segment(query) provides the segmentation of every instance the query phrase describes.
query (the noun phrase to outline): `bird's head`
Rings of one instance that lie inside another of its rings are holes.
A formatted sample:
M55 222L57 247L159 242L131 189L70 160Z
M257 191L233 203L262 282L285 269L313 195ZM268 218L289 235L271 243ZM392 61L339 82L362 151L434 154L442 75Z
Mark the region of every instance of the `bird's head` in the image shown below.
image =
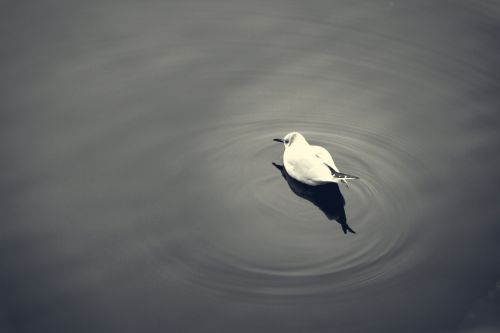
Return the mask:
M290 132L282 139L272 139L275 141L280 142L284 144L286 148L292 146L292 144L294 145L307 143L307 142L303 135L297 132Z

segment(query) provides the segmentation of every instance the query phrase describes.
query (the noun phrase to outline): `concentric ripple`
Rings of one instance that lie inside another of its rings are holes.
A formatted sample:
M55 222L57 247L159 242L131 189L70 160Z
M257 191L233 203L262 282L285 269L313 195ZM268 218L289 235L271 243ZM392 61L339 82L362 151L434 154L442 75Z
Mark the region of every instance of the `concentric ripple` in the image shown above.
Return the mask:
M413 248L414 240L419 237L420 227L415 214L420 208L416 198L415 188L421 174L425 172L416 158L406 153L405 148L379 134L361 131L353 125L273 119L249 122L245 121L208 126L193 137L194 152L183 165L200 166L184 171L197 179L203 197L195 203L203 208L204 218L199 220L189 237L196 239L197 248L183 248L182 241L170 246L180 270L185 272L184 277L195 285L230 293L281 295L312 295L327 291L337 291L360 287L382 281L403 271L418 259L418 252ZM324 145L334 156L340 169L359 176L360 180L351 182L349 188L340 187L346 201L345 209L349 225L357 231L357 235L344 235L336 222L328 220L317 207L292 192L278 170L273 167L272 162L281 163L283 147L271 140L299 127L312 144Z

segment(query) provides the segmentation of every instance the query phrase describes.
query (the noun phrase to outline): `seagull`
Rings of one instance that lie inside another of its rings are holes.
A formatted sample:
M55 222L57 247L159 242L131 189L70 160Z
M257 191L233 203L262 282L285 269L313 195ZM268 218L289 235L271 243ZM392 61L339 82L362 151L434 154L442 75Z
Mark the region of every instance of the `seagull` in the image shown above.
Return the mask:
M347 186L346 180L359 179L359 177L341 173L335 164L329 152L324 148L320 146L314 146L309 144L303 135L297 132L290 132L282 139L272 139L275 141L283 143L285 147L283 158L283 163L286 171L291 177L303 183L314 186L330 183L337 183L342 182Z

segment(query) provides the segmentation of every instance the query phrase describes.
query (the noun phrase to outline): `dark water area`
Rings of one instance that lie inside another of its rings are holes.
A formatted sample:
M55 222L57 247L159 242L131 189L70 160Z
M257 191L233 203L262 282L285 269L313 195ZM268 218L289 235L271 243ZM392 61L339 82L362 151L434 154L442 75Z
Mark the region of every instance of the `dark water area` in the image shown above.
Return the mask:
M0 1L0 137L0 332L435 332L498 332L500 328L500 209L497 191L500 179L500 2L494 1L92 1ZM293 188L276 166L282 163L283 146L271 140L299 130L312 143L329 149L341 171L361 177L336 189L346 205L329 206ZM343 218L356 234L341 231Z
M273 162L273 164L280 172L294 194L310 202L321 210L329 220L335 220L340 224L344 233L356 233L348 226L345 210L345 200L337 183L328 183L326 184L313 186L302 183L289 175L284 166ZM344 182L344 186L348 187L348 183Z

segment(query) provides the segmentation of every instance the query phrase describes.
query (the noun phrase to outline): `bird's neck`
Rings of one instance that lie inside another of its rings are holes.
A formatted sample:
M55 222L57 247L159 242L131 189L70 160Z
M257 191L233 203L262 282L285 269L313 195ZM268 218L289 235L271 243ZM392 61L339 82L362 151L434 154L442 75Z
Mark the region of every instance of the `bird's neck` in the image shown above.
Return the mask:
M301 148L309 146L309 143L304 139L300 140L297 140L292 143L292 145L288 148Z

